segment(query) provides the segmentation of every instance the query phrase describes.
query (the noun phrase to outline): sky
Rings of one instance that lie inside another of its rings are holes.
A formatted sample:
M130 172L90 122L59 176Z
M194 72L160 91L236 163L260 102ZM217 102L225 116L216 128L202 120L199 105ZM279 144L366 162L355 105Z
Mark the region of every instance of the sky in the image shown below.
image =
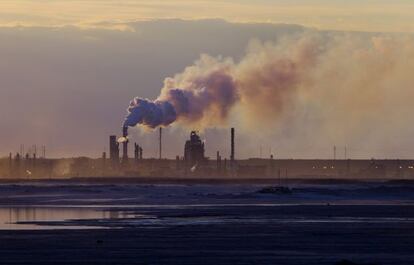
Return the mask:
M313 75L298 75L302 80L292 85L295 93L283 94L289 103L273 121L265 120L270 126L261 128L257 116L243 121L254 108L243 109L237 116L237 105L225 123L205 129L197 126L171 126L166 128L164 150L167 157L182 155L184 142L192 129L200 130L206 142L208 156L214 157L217 150L228 156L228 127L237 126L238 157L268 157L271 153L278 157L291 158L332 157L332 147L336 144L341 156L346 145L350 156L360 158L383 157L414 157L414 143L411 139L414 129L410 114L411 74L403 69L410 69L413 56L411 34L414 30L414 2L409 0L383 1L300 0L296 1L279 0L239 1L93 1L2 0L0 4L0 157L19 150L19 146L46 145L48 155L54 157L67 157L83 155L96 157L108 149L108 135L119 134L129 101L137 96L152 99L158 98L166 77L180 79L178 73L188 74L187 67L195 64L203 53L214 58L230 58L235 64L232 68L245 84L251 83L250 72L259 73L265 69L260 65L268 53L278 59L276 63L289 59L296 64L307 63L298 60L295 54L308 46L324 50L311 67L305 69ZM136 141L144 146L144 156L157 156L156 133L131 128L131 141ZM384 75L383 82L379 84L367 83L367 77L377 79L377 74ZM268 107L271 116L280 109ZM264 89L268 80L258 80ZM330 101L341 107L333 110ZM345 95L343 100L336 99L336 95ZM332 69L345 74L332 74ZM398 96L388 92L398 90ZM277 100L269 105L281 104ZM270 114L260 110L261 115ZM259 128L255 133L250 128ZM263 65L272 64L264 60ZM401 51L396 53L386 49Z
M6 26L24 25L29 26L51 26L74 25L85 27L103 26L102 22L127 22L139 20L174 18L191 19L221 18L232 22L265 23L281 23L298 24L321 29L390 32L414 32L414 2L410 0L272 0L257 0L253 2L249 0L211 0L207 1L195 0L146 1L142 0L81 0L1 0L0 5L0 24Z

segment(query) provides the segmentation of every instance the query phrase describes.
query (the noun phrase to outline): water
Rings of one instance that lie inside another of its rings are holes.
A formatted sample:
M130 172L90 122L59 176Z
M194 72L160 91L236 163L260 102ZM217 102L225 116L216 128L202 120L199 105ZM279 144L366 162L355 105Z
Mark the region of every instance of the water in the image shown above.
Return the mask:
M327 206L323 205L285 205L271 204L215 205L208 204L204 205L132 205L126 206L114 205L98 206L94 205L42 206L31 205L7 207L0 207L0 230L35 230L116 228L135 227L146 228L197 225L241 225L279 225L299 223L310 225L318 223L335 224L356 223L387 224L391 225L414 224L414 215L409 213L413 206L409 205L404 206L390 205L360 205L356 206L348 205Z
M313 223L340 223L371 222L414 223L414 186L379 185L375 184L331 186L319 185L297 185L292 189L293 193L288 195L278 194L262 194L257 192L263 186L253 185L94 185L61 184L43 183L41 184L14 184L0 185L0 230L43 229L75 229L170 226L185 225L244 223L249 224L276 224L288 222Z
M52 264L57 262L74 264L95 263L119 263L120 259L126 264L140 262L150 264L245 264L336 264L339 260L347 259L363 264L414 264L414 186L376 185L294 186L292 195L257 193L263 186L251 185L60 185L55 184L41 185L21 185L0 185L0 241L8 244L0 244L0 263L26 264L32 262L39 264Z
M119 218L119 213L98 208L92 207L63 207L59 206L53 207L32 207L19 206L15 207L0 207L0 230L16 230L61 229L68 229L97 228L99 227L69 226L54 226L31 224L26 224L26 222L39 222L56 221L98 219L108 219Z

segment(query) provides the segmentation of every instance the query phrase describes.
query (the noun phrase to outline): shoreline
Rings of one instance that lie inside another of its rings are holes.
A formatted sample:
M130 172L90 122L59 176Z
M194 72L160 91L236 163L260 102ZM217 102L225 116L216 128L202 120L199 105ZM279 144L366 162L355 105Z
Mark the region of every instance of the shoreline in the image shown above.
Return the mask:
M62 183L97 184L161 184L194 185L198 184L205 185L219 185L228 184L232 185L237 184L248 184L269 185L282 186L296 184L336 185L369 184L375 183L382 184L414 185L414 179L376 179L368 178L364 179L336 178L313 177L301 178L276 179L274 178L241 178L233 177L211 178L201 177L197 178L193 177L190 178L186 177L75 177L73 178L52 178L48 179L44 178L18 178L10 179L6 178L0 179L0 184L38 183Z

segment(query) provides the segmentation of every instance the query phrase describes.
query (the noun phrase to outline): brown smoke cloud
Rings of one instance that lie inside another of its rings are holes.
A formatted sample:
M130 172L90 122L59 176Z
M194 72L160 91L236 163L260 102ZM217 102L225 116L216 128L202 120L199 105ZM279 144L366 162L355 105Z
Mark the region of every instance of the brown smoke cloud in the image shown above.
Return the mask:
M200 129L225 125L230 121L237 121L237 125L247 131L253 131L264 136L282 138L289 144L319 144L325 142L344 144L355 143L366 145L382 142L384 148L392 148L383 142L392 137L410 137L414 131L412 112L414 108L412 102L414 94L414 38L409 36L380 34L376 35L338 34L331 33L311 32L272 42L252 41L242 59L237 62L230 58L212 57L204 54L193 66L188 67L181 73L166 79L159 98L154 102L169 102L175 108L177 123ZM289 142L290 138L295 139L295 143Z

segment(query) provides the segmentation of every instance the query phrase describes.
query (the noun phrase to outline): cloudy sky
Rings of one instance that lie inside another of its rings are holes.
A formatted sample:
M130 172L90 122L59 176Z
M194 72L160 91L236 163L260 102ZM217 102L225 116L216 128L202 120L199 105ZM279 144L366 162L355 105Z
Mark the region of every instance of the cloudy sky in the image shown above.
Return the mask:
M2 0L0 4L0 23L5 26L24 25L40 25L45 26L76 25L86 27L96 26L103 22L123 22L140 20L174 18L191 19L219 18L234 22L289 23L298 24L321 29L334 29L339 30L409 32L414 31L414 19L413 14L414 2L410 0L276 0L257 0L253 2L249 0L173 0L169 1L117 0L22 0Z
M409 0L388 1L384 0L296 0L287 0L231 1L96 1L2 0L0 4L0 156L19 150L20 144L30 145L35 144L48 146L48 155L56 157L82 155L97 156L107 148L108 135L119 132L129 101L136 96L154 99L159 95L164 79L181 72L204 53L214 57L230 57L236 62L242 60L249 44L255 40L276 42L284 37L304 34L311 31L321 35L334 31L352 32L356 31L361 33L349 33L369 39L379 32L403 33L409 35L414 31L414 2ZM331 157L333 145L345 146L357 157L414 157L414 146L409 135L414 132L411 127L406 128L398 123L397 130L389 131L395 135L376 135L374 143L361 136L362 132L351 138L343 137L339 132L314 139L309 135L294 133L299 125L292 125L287 129L264 135L240 131L238 155L242 157L253 156L268 156L271 152L283 157ZM228 155L228 130L212 127L203 133L208 145L207 154L213 157L217 149ZM182 153L182 146L187 136L187 130L172 127L167 129L165 149L166 155L171 157ZM146 156L155 156L157 149L153 146L157 135L132 130L132 138L144 145ZM412 81L405 76L394 75L387 80L398 79L399 83ZM308 132L315 127L306 125L300 129ZM413 58L407 47L407 54L398 58ZM405 65L399 62L398 67Z

